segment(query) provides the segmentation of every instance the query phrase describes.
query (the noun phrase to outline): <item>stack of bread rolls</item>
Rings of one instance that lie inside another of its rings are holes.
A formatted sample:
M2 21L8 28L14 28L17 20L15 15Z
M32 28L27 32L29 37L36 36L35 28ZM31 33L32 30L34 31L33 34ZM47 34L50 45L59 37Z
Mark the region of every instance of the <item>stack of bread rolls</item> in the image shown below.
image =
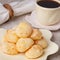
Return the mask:
M4 37L1 50L3 51L1 52L4 52L6 54L13 55L20 54L24 53L24 54L27 58L31 58L31 59L40 57L41 56L44 54L44 49L47 48L48 42L47 44L47 40L43 37L42 32L38 29L32 27L29 23L25 22L21 22L18 26L17 24L17 27L14 29L7 30L7 31Z

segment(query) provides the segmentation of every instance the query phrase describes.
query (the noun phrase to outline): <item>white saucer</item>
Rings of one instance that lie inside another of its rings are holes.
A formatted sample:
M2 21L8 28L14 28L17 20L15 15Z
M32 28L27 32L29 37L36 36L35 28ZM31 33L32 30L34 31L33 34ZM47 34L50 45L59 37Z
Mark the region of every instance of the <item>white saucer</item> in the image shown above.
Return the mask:
M59 30L60 28L60 22L54 25L50 26L46 26L42 25L38 22L37 21L36 14L35 16L35 11L33 11L29 17L28 15L25 17L26 21L27 21L32 24L33 27L46 29L51 30Z

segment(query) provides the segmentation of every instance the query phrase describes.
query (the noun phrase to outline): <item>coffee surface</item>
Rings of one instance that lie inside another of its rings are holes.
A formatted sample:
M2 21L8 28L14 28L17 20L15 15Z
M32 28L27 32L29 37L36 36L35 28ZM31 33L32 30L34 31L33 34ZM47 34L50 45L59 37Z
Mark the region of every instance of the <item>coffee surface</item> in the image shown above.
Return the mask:
M60 6L60 3L59 3L55 1L41 1L37 2L37 4L43 7L50 8L56 8Z

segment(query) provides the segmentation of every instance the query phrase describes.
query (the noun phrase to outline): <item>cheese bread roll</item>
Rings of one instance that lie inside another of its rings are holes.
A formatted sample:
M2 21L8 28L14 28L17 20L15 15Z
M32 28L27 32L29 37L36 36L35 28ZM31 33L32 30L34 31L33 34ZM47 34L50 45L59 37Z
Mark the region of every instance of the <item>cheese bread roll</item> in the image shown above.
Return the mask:
M26 57L31 59L41 57L39 56L43 55L43 51L44 52L41 46L39 45L34 45L25 53Z
M47 40L44 38L40 39L42 40L37 41L37 45L38 43L41 47L42 45L42 48L46 48L48 45Z
M34 43L34 41L30 38L20 38L17 43L16 46L17 50L20 52L24 52L31 47Z
M12 43L16 43L17 42L19 38L18 37L13 30L8 30L5 36L5 40Z
M2 44L2 48L1 48L3 52L10 55L14 55L18 54L18 52L16 48L16 45L13 43L5 42Z
M42 36L42 33L38 30L40 29L33 29L33 34L32 32L31 38L34 40L40 40Z
M29 23L25 22L21 22L17 27L15 31L18 36L22 38L26 38L30 36L32 32L32 27Z

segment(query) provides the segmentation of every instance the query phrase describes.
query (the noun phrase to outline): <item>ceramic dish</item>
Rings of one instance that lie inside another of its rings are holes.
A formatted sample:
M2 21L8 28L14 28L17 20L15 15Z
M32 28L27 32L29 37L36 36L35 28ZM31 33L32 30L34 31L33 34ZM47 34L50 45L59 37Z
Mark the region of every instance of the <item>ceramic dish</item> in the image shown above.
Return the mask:
M39 58L35 59L27 59L23 54L13 55L9 55L5 54L0 51L0 60L47 60L47 58L48 56L57 52L59 48L57 44L51 41L52 35L52 34L49 30L41 29L40 29L43 35L46 39L49 45L48 46L45 50L45 51L44 55ZM6 32L6 29L4 29L0 28L0 45Z
M26 20L27 21L32 24L32 26L36 27L37 28L41 28L50 30L54 31L55 30L59 30L60 28L60 22L56 24L49 26L45 26L41 24L37 21L37 18L34 10L30 16L27 15L25 18Z

